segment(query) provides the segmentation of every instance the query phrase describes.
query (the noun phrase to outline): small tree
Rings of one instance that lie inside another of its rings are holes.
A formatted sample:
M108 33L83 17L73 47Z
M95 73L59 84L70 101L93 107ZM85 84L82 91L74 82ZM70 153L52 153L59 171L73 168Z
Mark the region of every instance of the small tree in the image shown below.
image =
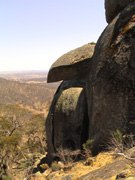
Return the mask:
M111 136L108 141L107 144L107 148L110 150L114 150L121 153L124 152L130 148L131 148L135 146L135 136L131 134L127 134L123 135L117 128L117 130L110 133L111 135Z
M84 153L86 157L87 158L92 155L91 154L91 153L93 145L94 140L93 139L89 139L86 141L87 142L82 145Z
M0 117L0 165L1 163L0 172L0 178L2 178L4 174L7 175L11 174L11 170L12 171L9 164L13 161L15 161L15 158L16 156L19 152L17 148L17 146L19 143L21 138L17 130L18 127L16 127L10 122L6 119L2 117Z

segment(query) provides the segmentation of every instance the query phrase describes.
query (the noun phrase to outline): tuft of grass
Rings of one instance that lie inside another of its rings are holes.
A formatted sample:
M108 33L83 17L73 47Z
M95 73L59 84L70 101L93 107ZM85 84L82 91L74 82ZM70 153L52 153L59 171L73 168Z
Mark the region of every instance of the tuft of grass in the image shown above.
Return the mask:
M129 135L125 134L127 135L123 135L118 129L116 131L112 132L111 133L111 137L110 137L108 142L107 143L107 149L113 151L121 153L125 152L129 149L134 147L135 145L135 135L131 135L131 134Z
M54 162L53 161L51 165L52 171L56 171L60 170L60 168L59 164L55 161Z
M122 143L123 139L122 134L117 128L117 130L113 132L113 134L116 140L120 143Z
M92 153L91 151L92 151L93 144L94 140L93 139L89 139L86 141L87 142L82 145L84 153L85 153L86 158L90 157Z
M11 178L7 175L5 175L1 178L4 180L11 180Z

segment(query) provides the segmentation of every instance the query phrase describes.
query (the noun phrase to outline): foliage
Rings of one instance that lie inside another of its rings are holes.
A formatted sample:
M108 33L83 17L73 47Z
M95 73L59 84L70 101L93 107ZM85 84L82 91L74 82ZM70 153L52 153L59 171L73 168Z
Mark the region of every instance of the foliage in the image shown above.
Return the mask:
M19 143L20 138L18 136L14 135L10 136L5 136L1 137L0 145L1 149L3 149L7 147L7 148L11 150L12 148L17 147L17 146Z
M45 119L42 114L38 114L36 115L32 115L29 120L26 124L27 128L27 130L25 130L25 132L28 137L28 139L26 143L25 144L26 149L29 149L30 154L31 153L35 153L33 152L44 154L46 151L46 142L45 125Z
M26 109L22 108L18 105L9 105L5 106L1 106L0 113L0 179L3 178L4 173L8 178L10 172L11 175L13 170L12 167L13 167L21 169L31 170L31 168L34 162L34 157L38 152L41 154L45 154L46 146L46 136L44 132L45 130L45 119L42 115L38 114L34 114L29 111ZM33 154L29 156L30 152L31 153Z
M122 143L122 134L117 128L117 130L113 132L113 134L116 139L119 143Z
M5 131L6 129L10 129L11 128L11 124L8 120L1 116L0 119L0 133L6 132Z
M29 106L31 109L43 112L46 107L47 107L47 103L51 101L56 89L57 88L59 84L50 85L46 83L47 84L42 85L32 84L21 83L14 81L7 80L0 78L0 98L2 103L6 105L13 104L17 104L15 103L21 104L24 106ZM53 86L55 87L52 87Z
M30 163L31 164L30 160L26 160L20 164L19 167L19 168L23 169L22 168L26 169L25 168L29 167Z
M91 153L93 145L94 140L93 139L89 139L86 141L87 142L82 145L84 153L85 153L86 158L87 158L92 155L91 154Z
M8 176L6 175L2 177L3 179L4 180L10 180L12 179Z
M123 152L127 151L128 149L134 147L135 145L135 136L131 134L127 134L123 135L119 130L115 130L117 131L111 132L111 136L108 141L107 146L108 149L111 150L122 153Z
M59 164L55 161L53 163L52 161L51 167L53 171L57 171L61 169L60 168Z
M46 85L28 84L11 81L0 78L0 97L2 104L0 104L0 179L3 179L3 174L7 179L10 175L16 175L17 171L15 170L20 168L19 171L23 170L23 175L24 179L32 170L33 163L39 159L35 158L37 154L44 155L46 151L46 145L45 122L45 118L46 114L54 93L58 84L53 87L50 85Z

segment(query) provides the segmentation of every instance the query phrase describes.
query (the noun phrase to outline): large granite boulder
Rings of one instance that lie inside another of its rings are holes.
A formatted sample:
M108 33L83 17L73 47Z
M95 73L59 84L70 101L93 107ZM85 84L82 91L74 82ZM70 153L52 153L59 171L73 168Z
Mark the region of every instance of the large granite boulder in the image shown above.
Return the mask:
M108 11L107 18L110 18L111 23L106 28L100 37L95 47L93 43L70 52L64 55L53 64L48 75L48 82L53 82L61 80L65 80L58 89L55 95L47 118L46 125L48 152L47 158L49 163L53 160L53 156L60 148L81 149L82 144L88 139L94 139L93 150L93 154L97 154L100 150L104 148L109 138L112 131L120 130L124 134L134 134L135 130L135 1L120 0L116 1L106 1L106 7ZM109 9L112 5L112 16L109 12ZM118 10L113 12L113 9Z
M48 149L47 162L50 163L55 158L54 154L56 154L60 147L73 149L73 150L82 148L82 144L88 139L88 122L89 124L87 108L86 93L86 87L85 79L88 75L89 69L91 62L91 58L93 54L95 46L95 43L90 43L83 46L74 50L73 50L59 58L52 66L48 74L48 82L53 82L57 81L64 80L58 89L54 97L48 116L46 122L47 143Z
M135 0L105 0L106 17L107 22L110 23L116 16L117 14L118 16L118 12L119 13L130 3L134 1Z
M117 128L123 133L129 133L134 134L135 130L135 19L134 17L135 13L132 7L135 7L135 1L129 5L109 24L100 37L96 45L94 54L92 59L92 63L90 69L89 79L87 82L87 96L89 119L90 119L89 136L90 139L94 139L94 145L93 152L96 153L101 149L108 138L111 131L116 131Z
M81 149L82 143L84 143L88 138L88 122L89 124L87 109L87 105L85 87L85 82L81 81L69 80L70 81L65 81L61 84L56 93L52 102L52 103L46 122L46 127L47 141L48 149L47 162L50 163L55 158L54 154L58 151L60 147L68 149Z
M95 45L95 43L89 43L81 47L71 51L65 54L58 59L51 67L48 74L47 82L54 82L62 80L67 80L74 79L78 80L83 78L87 76L89 64L94 51Z

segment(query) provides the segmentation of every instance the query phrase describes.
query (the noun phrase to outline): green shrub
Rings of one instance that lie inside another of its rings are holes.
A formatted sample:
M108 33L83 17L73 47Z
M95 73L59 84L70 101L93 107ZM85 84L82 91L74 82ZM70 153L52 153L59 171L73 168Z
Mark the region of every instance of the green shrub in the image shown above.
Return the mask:
M2 180L11 180L11 179L8 175L4 175L2 178Z
M8 129L10 129L12 125L11 124L9 121L10 120L5 119L4 117L0 116L0 128L2 131Z
M111 137L109 137L107 144L107 149L110 150L121 152L124 152L133 147L135 147L135 135L133 134L125 134L123 135L117 128L117 130L110 133Z
M109 150L123 152L124 151L126 147L125 140L121 132L117 129L117 130L110 133L111 137L110 136L107 142L107 149Z
M29 167L31 165L31 161L29 160L26 161L20 164L19 168L21 169Z
M122 143L123 139L122 137L122 133L117 129L117 130L113 132L113 134L116 139L119 143Z
M83 150L91 150L92 149L93 141L95 140L90 139L86 141L87 142L82 145L83 146Z
M20 139L18 139L20 138L14 135L10 136L5 136L1 138L0 145L3 149L3 147L8 147L10 150L18 145Z
M91 153L93 145L94 140L92 139L90 139L86 141L87 142L82 145L86 158L87 158L92 155L91 154Z
M56 161L54 161L53 163L52 161L51 167L53 171L57 171L60 170L60 167Z

